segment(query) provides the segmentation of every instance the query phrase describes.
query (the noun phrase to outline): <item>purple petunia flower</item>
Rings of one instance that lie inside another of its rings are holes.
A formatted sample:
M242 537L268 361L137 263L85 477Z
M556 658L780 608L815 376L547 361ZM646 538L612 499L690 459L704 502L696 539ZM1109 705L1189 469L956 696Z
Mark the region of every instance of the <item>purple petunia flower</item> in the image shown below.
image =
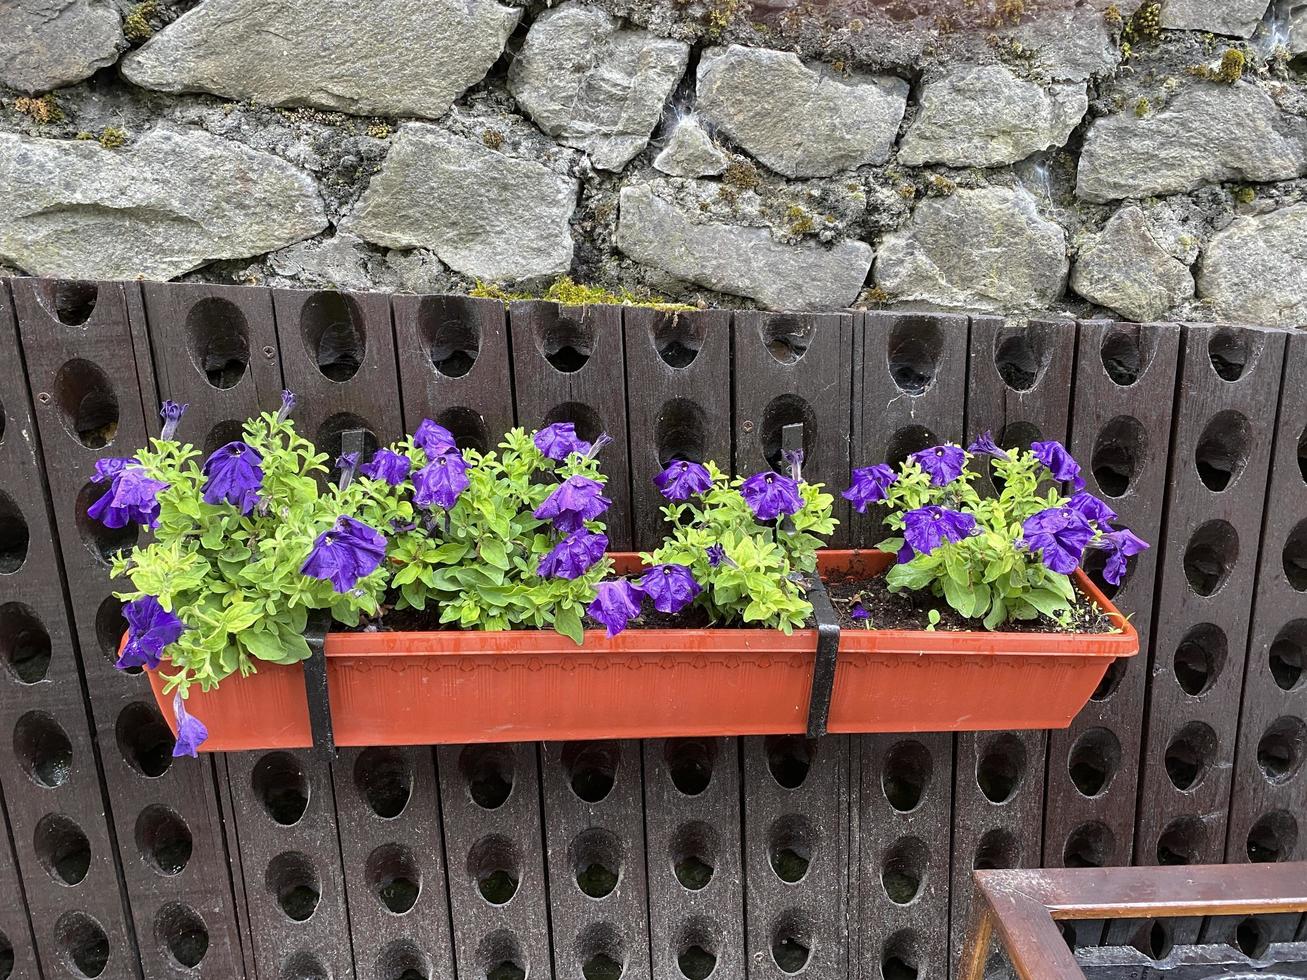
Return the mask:
M338 480L338 485L341 490L346 489L352 481L358 467L360 455L357 451L343 454L336 460L336 466L340 471L340 476Z
M611 505L611 500L602 495L603 485L592 479L574 474L558 485L534 512L536 519L551 521L556 529L564 534L576 531L583 527L585 521L595 519Z
M159 667L163 649L178 639L186 628L184 623L170 611L164 609L156 597L147 595L123 605L122 612L128 624L127 641L115 665L119 670L135 667L142 667L153 670Z
M673 460L664 470L654 477L653 481L665 498L672 501L685 501L693 495L700 494L712 487L711 477L706 467L696 462L680 460Z
M870 613L861 602L855 602L850 609L850 617L855 620L866 620L870 618Z
M296 404L296 399L293 393L288 390L283 390L281 394L281 402L279 410L276 416L277 423L283 422L287 419L293 410Z
M1042 563L1051 570L1063 574L1071 574L1079 564L1086 547L1095 536L1095 531L1081 513L1068 506L1062 506L1045 509L1027 518L1023 524L1022 542L1028 550L1039 550Z
M558 422L547 426L533 434L533 443L544 456L555 461L563 461L573 453L587 454L592 449L591 444L579 438L576 433L574 422Z
M102 483L110 480L129 465L136 465L136 460L129 458L108 457L97 460L95 466L95 474L91 477L91 482Z
M411 470L412 463L408 456L386 448L380 448L374 454L371 460L360 467L359 471L360 475L372 479L385 482L392 486L397 486L407 478Z
M184 701L179 691L174 697L173 708L177 726L176 742L172 754L174 758L186 756L196 759L199 746L210 736L207 727L197 718L187 712Z
M606 535L581 528L567 535L542 558L536 572L542 577L571 580L580 577L602 558L609 542Z
M172 441L178 425L188 405L184 404L179 404L170 400L164 400L160 413L164 421L161 433L162 441Z
M972 534L976 525L975 516L934 505L930 505L904 513L904 529L905 546L910 546L913 551L920 554L929 554L942 544L960 541Z
M1084 488L1085 482L1081 476L1081 469L1079 465L1060 442L1051 440L1031 443L1031 452L1051 473L1055 481L1072 483L1074 489L1078 491Z
M1117 518L1117 514L1103 501L1086 491L1078 491L1067 502L1067 506L1079 512L1086 520L1105 525Z
M1106 548L1109 554L1103 570L1103 579L1114 585L1120 585L1127 570L1128 558L1147 550L1150 546L1127 529L1120 529L1108 533L1102 536L1102 542L1093 546Z
M446 510L452 509L463 491L471 484L467 472L467 463L458 451L447 451L431 458L430 462L414 474L413 481L415 491L413 501L416 506L426 508L436 505Z
M624 630L631 619L640 614L643 594L639 588L626 579L600 582L596 589L596 597L587 608L587 613L595 620L605 626L608 638L615 636Z
M344 593L354 588L358 581L375 571L385 557L386 541L382 534L368 525L351 517L341 516L333 527L319 535L301 570L305 576L330 581L336 593Z
M263 481L262 458L258 451L241 441L233 441L216 450L204 463L202 470L207 479L203 495L204 501L212 505L227 502L238 508L242 514L250 514L259 499L258 491Z
M651 567L640 580L640 588L651 599L656 610L666 614L675 614L685 608L701 591L689 568L683 565L670 563Z
M159 494L170 487L168 483L149 478L144 468L132 461L112 460L113 465L102 468L97 464L96 482L100 482L112 471L109 490L88 508L87 515L110 528L122 528L134 523L155 529L160 511Z
M802 481L802 467L805 456L803 448L792 450L782 450L782 458L788 468L790 477L797 482Z
M437 456L450 452L456 452L458 448L454 437L448 429L428 419L423 419L413 437L414 444L423 450L429 459L433 459Z
M917 556L911 545L905 541L896 554L896 562L899 564L905 564L911 561Z
M957 479L962 473L966 463L966 454L959 445L944 444L919 451L910 455L909 459L917 464L922 470L928 474L932 485L938 487L943 487Z
M757 473L744 480L740 488L741 494L758 521L770 521L779 517L792 515L802 509L803 503L796 481L788 477L769 470Z
M987 431L975 440L966 450L973 455L984 454L1005 460L1011 459L1009 454L998 446L993 440L991 432Z
M892 468L884 463L867 467L855 468L852 472L852 486L843 492L842 496L851 502L858 513L865 513L867 508L871 503L884 501L887 497L890 488L899 478Z
M706 553L710 567L717 568L727 559L725 552L724 546L719 543L706 547Z

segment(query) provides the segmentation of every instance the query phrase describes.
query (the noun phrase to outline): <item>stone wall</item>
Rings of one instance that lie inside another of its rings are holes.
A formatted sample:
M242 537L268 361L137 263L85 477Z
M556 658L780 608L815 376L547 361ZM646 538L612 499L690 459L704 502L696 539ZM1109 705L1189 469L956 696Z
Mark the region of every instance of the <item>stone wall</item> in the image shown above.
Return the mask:
M706 305L814 308L878 306L1238 320L1287 325L1307 322L1307 65L1307 2L1284 0L838 0L818 5L782 0L567 0L552 7L478 0L7 0L0 16L0 271L59 276L169 278L421 291L464 291L479 283L536 292L565 274L579 282Z

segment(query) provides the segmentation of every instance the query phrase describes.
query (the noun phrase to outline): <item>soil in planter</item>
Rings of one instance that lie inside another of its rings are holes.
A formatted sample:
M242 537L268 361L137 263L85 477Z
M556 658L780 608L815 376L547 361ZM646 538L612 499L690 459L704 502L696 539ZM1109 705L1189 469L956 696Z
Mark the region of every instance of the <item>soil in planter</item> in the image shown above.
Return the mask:
M983 631L984 627L976 621L963 618L944 601L926 591L890 593L883 575L867 579L828 580L827 588L842 629L851 631L866 629L925 630L929 625L929 613L933 610L939 613L940 620L934 627L936 631ZM1089 601L1079 601L1072 606L1071 626L1065 626L1043 615L1034 620L1010 620L998 629L1003 632L1080 633L1098 634L1114 632L1110 618ZM850 614L851 608L858 601L870 614L869 620L854 620Z

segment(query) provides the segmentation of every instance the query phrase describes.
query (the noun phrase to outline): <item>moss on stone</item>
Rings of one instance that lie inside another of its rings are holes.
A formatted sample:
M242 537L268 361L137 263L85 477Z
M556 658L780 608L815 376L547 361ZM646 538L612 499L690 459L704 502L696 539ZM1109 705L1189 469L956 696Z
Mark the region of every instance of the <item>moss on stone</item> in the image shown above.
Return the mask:
M128 135L126 131L117 127L106 127L101 133L99 137L99 142L101 146L107 149L116 149L121 147L126 144Z
M495 299L505 303L521 300L545 300L569 306L612 305L646 308L668 311L684 311L697 309L693 306L657 298L647 293L640 293L624 288L619 292L614 292L601 287L576 283L570 276L563 276L550 285L543 293L519 292L509 291L498 285L477 280L468 294L473 297Z
M143 0L129 9L123 20L123 33L127 40L134 43L144 42L154 35L154 29L149 20L157 14L157 0Z
M50 124L64 120L65 114L53 95L48 94L38 98L34 97L20 97L15 100L13 107L17 112L28 116L39 124Z
M504 143L504 136L499 130L493 129L486 129L481 135L482 142L488 148L495 150L500 149Z
M381 120L375 120L367 126L366 133L369 137L380 139L386 139L390 137L391 131L389 124Z
M726 183L743 190L755 190L761 185L761 177L757 169L753 164L743 161L733 161L726 169L723 174L723 179Z
M1240 50L1236 48L1229 48L1223 54L1218 65L1214 68L1208 64L1192 66L1188 69L1190 73L1205 80L1231 85L1239 81L1242 77L1247 64L1246 55Z
M1243 186L1236 191L1235 196L1236 201L1240 204L1245 205L1251 204L1257 198L1256 189L1250 186Z
M1156 42L1161 37L1161 0L1146 0L1123 26L1122 33L1122 42L1121 47L1123 60L1133 56L1135 48L1144 43Z
M1136 103L1134 109L1134 114L1140 118L1144 118L1149 114L1151 107L1149 100L1145 97L1140 97Z
M787 208L785 216L789 232L795 236L810 234L816 230L816 225L812 215L798 205L791 205Z

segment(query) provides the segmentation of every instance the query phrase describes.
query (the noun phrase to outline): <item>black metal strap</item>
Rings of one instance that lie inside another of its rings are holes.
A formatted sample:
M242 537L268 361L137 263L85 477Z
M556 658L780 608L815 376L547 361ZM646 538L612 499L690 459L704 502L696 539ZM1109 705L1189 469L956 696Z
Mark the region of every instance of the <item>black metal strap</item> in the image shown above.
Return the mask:
M826 735L836 671L840 632L840 626L828 594L822 582L817 578L815 586L808 593L817 625L817 643L813 670L807 726L807 737L816 738Z
M336 758L336 749L330 704L325 651L325 642L331 619L329 610L314 610L310 614L305 631L305 638L311 651L309 659L303 663L304 683L314 750L330 758Z

